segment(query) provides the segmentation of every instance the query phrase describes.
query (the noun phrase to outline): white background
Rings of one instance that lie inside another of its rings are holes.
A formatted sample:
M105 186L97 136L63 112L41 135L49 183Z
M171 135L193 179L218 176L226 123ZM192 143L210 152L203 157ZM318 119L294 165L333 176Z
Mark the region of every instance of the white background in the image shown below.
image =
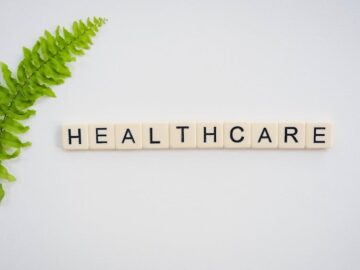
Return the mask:
M49 0L15 1L0 0L0 58L14 70L21 58L21 46L32 46L45 29L54 30L57 24L69 26L73 20L95 15L110 19L95 39L93 49L71 66L74 76L56 90L58 99L44 99L35 104L38 114L28 122L32 130L24 137L34 143L17 159L6 164L18 180L13 184L5 184L6 196L0 207L0 268L5 270L116 269L207 269L293 269L359 269L360 265L360 139L360 93L360 5L358 1L130 1L105 0L99 1ZM178 120L329 121L334 123L334 147L327 151L262 151L246 150L102 152L64 152L60 142L61 124L69 122L174 121Z

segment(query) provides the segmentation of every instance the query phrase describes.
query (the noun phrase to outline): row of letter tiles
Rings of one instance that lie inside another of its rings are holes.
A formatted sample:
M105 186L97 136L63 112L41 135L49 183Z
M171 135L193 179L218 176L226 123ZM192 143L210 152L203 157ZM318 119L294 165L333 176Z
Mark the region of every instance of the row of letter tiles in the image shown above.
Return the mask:
M332 126L328 123L303 123L299 122L291 123L260 123L230 122L222 123L218 122L194 123L185 123L156 123L92 124L88 125L84 124L71 124L63 125L62 133L63 143L63 148L67 150L110 150L163 149L223 148L234 149L248 148L263 149L322 149L329 148L332 143Z

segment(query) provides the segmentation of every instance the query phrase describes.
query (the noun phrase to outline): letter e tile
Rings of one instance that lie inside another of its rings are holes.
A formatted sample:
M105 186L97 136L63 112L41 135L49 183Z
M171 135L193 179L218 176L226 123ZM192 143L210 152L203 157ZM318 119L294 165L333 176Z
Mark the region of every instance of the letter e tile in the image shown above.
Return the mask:
M325 149L331 147L332 143L332 125L329 123L307 123L306 126L306 148L311 149Z
M90 149L95 150L111 150L115 149L115 130L114 125L110 124L93 124L89 125L89 133Z

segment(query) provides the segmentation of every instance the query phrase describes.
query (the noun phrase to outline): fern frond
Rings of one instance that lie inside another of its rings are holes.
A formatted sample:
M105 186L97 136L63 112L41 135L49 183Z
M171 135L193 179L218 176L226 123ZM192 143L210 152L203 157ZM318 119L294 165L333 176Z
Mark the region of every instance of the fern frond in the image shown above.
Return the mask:
M32 48L23 48L23 60L19 63L15 76L5 63L1 63L1 71L4 83L0 85L0 180L15 181L15 177L9 173L3 163L6 160L14 158L18 156L23 148L31 145L31 143L21 141L17 134L26 133L30 128L20 122L34 115L36 111L30 108L40 97L56 97L52 87L64 83L65 79L71 76L71 74L68 63L76 60L76 57L84 54L85 50L89 49L92 44L92 39L96 34L101 26L107 21L103 18L99 18L95 17L91 19L89 17L86 22L81 20L73 22L71 30L58 26L53 34L47 31L40 37ZM0 181L0 202L4 196L4 190Z

